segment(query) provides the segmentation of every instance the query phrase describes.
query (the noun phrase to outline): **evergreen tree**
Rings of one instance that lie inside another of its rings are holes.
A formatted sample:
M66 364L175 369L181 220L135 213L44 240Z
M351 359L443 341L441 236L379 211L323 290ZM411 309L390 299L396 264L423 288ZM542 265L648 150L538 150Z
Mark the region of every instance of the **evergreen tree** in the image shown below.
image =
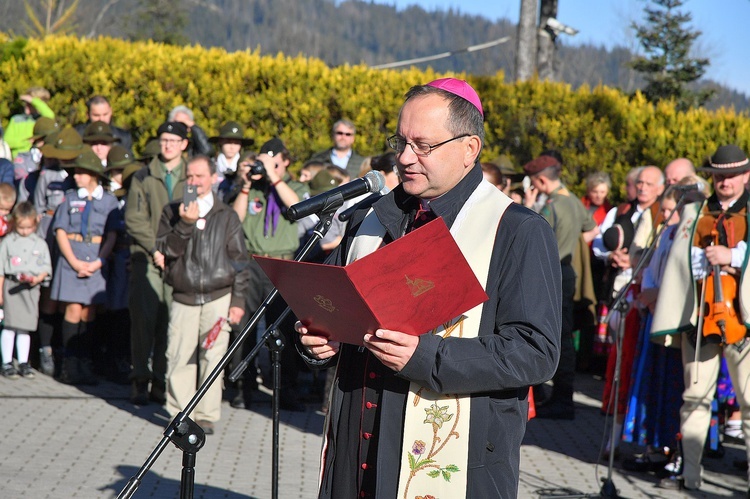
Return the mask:
M712 90L690 91L687 85L701 78L709 64L709 58L690 58L690 51L692 44L701 33L688 25L692 18L690 14L677 9L683 5L683 0L651 0L655 7L645 7L646 19L643 26L633 22L632 26L645 52L645 56L636 57L631 63L632 67L643 75L647 83L642 93L652 102L668 99L674 99L678 107L683 110L692 107L702 106L713 94Z
M133 15L128 17L128 24L130 28L129 39L134 40L142 40L149 39L154 41L171 45L185 45L190 42L184 32L188 22L187 12L181 0L138 0L138 6Z

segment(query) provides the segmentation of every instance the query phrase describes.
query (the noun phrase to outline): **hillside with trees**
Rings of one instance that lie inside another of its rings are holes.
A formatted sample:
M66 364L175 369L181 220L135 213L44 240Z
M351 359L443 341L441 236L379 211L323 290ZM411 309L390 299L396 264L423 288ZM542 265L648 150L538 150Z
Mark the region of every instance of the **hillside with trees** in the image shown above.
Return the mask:
M149 39L174 44L199 44L206 47L222 47L230 51L257 50L262 54L300 55L318 58L333 67L348 64L377 65L456 50L508 36L510 41L482 51L459 53L451 57L416 65L420 70L429 66L439 72L452 71L480 75L493 75L502 70L508 82L514 72L516 26L507 20L491 21L483 17L463 14L452 10L430 12L415 6L400 11L392 6L357 0L155 0L97 0L57 1L27 0L41 20L46 19L42 4L55 4L51 13L53 20L75 4L75 11L68 24L71 33L91 38L104 35L132 40ZM574 89L584 85L592 87L601 83L630 93L645 86L645 82L628 64L635 56L626 48L609 49L591 45L572 46L562 43L558 54L557 69L559 80L570 84ZM22 1L0 3L0 31L19 36L31 36L26 27L28 16ZM726 106L741 110L750 109L750 102L745 95L704 79L697 86L715 89L715 96L705 106L710 109Z

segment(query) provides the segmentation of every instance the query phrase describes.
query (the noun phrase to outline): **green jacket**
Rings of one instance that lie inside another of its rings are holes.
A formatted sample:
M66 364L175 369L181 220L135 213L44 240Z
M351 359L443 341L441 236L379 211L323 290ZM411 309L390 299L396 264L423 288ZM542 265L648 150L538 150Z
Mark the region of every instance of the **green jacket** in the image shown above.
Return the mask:
M19 114L11 117L3 138L10 148L14 158L18 153L29 151L32 145L30 139L33 135L33 131L36 120L34 116L23 114ZM32 106L36 109L40 116L46 117L54 119L55 114L47 104L41 99L35 97L32 100Z
M158 157L152 160L150 164L133 175L128 195L125 212L126 229L131 236L133 241L131 252L151 255L155 251L156 237L163 208L171 201L166 188L164 166ZM181 198L186 176L186 164L183 158L176 169L177 181L174 185L172 199Z
M275 256L287 255L295 252L299 245L299 241L296 222L289 221L282 214L278 220L276 230L273 234L265 234L265 219L267 208L267 195L265 191L252 187L249 192L247 213L242 223L248 251L252 254ZM306 184L292 180L290 175L286 173L284 180L299 197L301 202L309 192Z

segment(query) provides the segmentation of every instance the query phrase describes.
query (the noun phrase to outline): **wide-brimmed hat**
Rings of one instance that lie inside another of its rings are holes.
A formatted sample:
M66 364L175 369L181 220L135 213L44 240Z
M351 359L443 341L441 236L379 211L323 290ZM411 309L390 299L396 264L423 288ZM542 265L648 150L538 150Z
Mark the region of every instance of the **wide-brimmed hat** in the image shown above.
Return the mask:
M699 171L714 173L722 173L727 174L744 172L750 170L750 162L746 154L737 145L724 145L717 148L716 152L706 161L702 167L698 168Z
M107 143L111 144L120 141L120 139L114 135L112 128L109 124L102 121L94 121L85 128L82 139L84 143Z
M104 177L104 169L101 160L94 152L89 145L84 144L81 152L76 157L69 161L66 161L62 166L66 169L74 169L78 168L86 170L100 177Z
M242 147L247 147L255 143L253 139L244 137L244 127L239 123L232 121L228 121L220 127L219 134L208 139L210 142L215 143L224 139L229 140L235 140L241 142Z
M326 192L336 187L341 184L341 180L334 177L331 173L324 169L315 175L309 182L310 195L314 196Z
M48 158L53 158L65 161L73 160L83 151L84 144L80 135L71 126L67 126L55 134L54 140L48 140L41 149L42 154Z
M132 153L126 148L119 145L115 145L110 150L107 156L107 167L105 168L105 172L109 172L115 170L124 170L129 165L134 163L143 166L135 160Z
M40 139L45 139L52 133L60 130L59 123L55 120L51 118L45 117L39 117L36 121L33 130L33 134L30 140L33 142L35 142Z
M159 155L161 151L160 143L158 138L152 138L148 140L145 146L141 152L141 156L137 160L143 162L149 162L155 157Z

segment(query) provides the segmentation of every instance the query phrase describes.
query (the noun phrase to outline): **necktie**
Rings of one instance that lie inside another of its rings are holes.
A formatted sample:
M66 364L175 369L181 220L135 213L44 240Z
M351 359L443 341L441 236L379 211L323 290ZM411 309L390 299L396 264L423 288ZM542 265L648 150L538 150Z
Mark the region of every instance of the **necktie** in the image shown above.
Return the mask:
M165 177L165 183L168 193L168 197L170 201L172 201L173 189L173 182L172 173L171 171L167 171Z
M89 225L89 215L91 210L92 200L87 200L83 211L81 217L81 235L84 240L87 238Z

